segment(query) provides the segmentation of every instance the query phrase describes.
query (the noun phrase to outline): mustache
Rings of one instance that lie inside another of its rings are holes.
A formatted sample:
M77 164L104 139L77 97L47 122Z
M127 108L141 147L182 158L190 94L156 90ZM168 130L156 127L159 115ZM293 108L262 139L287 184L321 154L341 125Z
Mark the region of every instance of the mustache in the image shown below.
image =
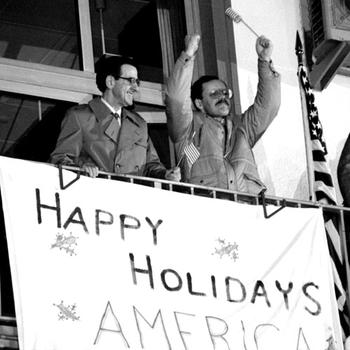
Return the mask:
M228 107L230 105L228 100L226 98L222 98L216 102L215 105L219 105L221 103L225 103Z

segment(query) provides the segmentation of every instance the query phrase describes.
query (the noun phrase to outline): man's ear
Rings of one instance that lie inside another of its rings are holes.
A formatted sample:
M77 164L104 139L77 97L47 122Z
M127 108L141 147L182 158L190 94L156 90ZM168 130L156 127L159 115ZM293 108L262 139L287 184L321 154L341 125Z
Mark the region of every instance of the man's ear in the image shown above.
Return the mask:
M201 111L203 110L203 106L202 101L201 99L195 99L194 102L196 108Z
M106 77L105 84L106 82L106 87L110 89L114 87L115 83L115 78L111 75L107 75Z

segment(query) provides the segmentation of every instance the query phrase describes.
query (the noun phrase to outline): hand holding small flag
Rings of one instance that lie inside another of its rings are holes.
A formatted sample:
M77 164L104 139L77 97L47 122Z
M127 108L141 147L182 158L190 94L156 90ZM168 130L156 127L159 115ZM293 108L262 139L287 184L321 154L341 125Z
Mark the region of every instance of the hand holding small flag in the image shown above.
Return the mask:
M170 169L167 169L165 175L165 179L171 181L180 182L181 178L181 172L179 167L177 166Z

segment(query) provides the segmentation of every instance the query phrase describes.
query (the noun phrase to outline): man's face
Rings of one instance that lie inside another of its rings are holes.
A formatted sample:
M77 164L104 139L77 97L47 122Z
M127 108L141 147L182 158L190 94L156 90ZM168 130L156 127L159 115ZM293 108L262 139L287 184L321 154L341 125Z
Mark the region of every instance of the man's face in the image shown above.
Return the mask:
M138 73L136 67L126 64L121 66L121 70L120 77L115 79L115 82L112 91L113 96L114 100L114 104L123 107L131 106L133 104L134 94L139 91L138 80ZM132 77L135 81L132 83ZM127 79L131 78L130 80Z
M223 81L217 80L214 80L207 82L202 85L202 90L201 111L213 117L225 117L229 114L231 107L231 103L230 98L228 95L228 90L226 86Z

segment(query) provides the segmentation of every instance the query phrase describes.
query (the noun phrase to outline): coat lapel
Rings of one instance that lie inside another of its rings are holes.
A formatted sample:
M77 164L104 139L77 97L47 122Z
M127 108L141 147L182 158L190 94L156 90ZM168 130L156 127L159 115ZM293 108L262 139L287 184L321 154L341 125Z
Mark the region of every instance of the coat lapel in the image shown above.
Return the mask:
M101 130L107 137L117 144L117 157L123 150L131 148L135 142L139 140L141 133L140 127L136 117L135 117L133 113L123 108L121 118L122 121L120 126L117 120L111 113L107 106L101 102L100 98L95 98L89 102L90 107L93 111L97 119L100 124Z
M107 137L108 137L116 143L117 143L120 126L118 122L114 116L113 115L109 124L107 122L107 126L104 132Z
M126 149L127 149L131 148L134 143L139 140L140 134L139 124L137 122L133 115L128 111L124 109L122 111L122 123L118 141L117 152L118 153Z
M234 138L232 138L233 134L233 122L230 115L226 119L226 128L227 132L226 145L226 153L231 151L230 150L232 149L234 142Z
M100 98L95 98L89 102L90 107L93 111L97 120L100 124L100 130L109 138L115 143L117 143L118 135L120 127L118 122L109 109L104 103L102 103Z

